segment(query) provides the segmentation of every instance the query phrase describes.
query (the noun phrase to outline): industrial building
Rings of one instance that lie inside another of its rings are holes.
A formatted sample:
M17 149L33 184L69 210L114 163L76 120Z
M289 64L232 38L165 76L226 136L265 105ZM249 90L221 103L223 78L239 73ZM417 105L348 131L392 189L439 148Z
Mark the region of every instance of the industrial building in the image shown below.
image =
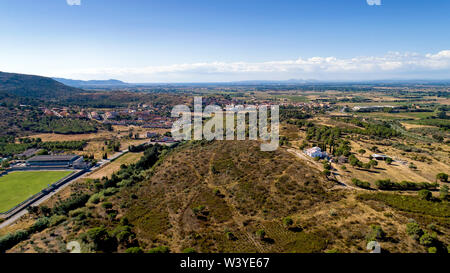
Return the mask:
M42 155L36 156L31 158L26 161L26 165L29 167L53 167L74 168L79 168L86 164L84 162L83 157L76 155Z

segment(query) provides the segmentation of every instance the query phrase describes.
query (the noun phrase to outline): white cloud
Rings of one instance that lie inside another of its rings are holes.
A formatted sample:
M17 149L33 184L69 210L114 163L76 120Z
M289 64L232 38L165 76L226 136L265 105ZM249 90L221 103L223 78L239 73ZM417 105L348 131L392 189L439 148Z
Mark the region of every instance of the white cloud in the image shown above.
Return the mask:
M377 5L377 6L381 5L381 0L366 0L368 5L373 6L373 5Z
M444 50L434 54L426 54L390 52L382 56L362 56L350 58L322 57L300 58L292 60L261 62L208 62L177 64L158 66L136 67L127 67L92 68L54 73L58 76L85 79L110 78L117 78L132 81L146 82L165 81L220 81L252 79L286 79L293 78L338 79L349 80L382 78L387 79L399 76L412 78L417 77L426 78L430 76L436 77L442 75L450 75L450 50Z
M66 0L67 4L71 6L77 5L78 6L82 5L81 4L81 0Z

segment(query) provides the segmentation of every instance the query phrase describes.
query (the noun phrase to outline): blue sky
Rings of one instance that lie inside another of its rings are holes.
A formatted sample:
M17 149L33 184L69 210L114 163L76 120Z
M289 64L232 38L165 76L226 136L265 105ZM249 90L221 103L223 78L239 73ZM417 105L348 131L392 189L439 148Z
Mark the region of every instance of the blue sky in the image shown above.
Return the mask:
M415 79L450 79L450 0L370 0L376 5L369 5L366 0L118 0L1 0L0 5L0 70L4 71L83 79L102 79L115 78L132 82L195 82L208 81L309 79L328 80Z

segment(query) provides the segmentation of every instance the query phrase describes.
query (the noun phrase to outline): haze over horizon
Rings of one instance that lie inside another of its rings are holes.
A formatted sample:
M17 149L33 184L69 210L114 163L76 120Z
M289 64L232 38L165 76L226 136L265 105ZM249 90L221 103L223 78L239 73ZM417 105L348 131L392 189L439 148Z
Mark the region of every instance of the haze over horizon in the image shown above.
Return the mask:
M31 74L80 80L97 80L116 79L131 83L190 82L223 82L253 80L270 80L277 81L295 79L330 81L364 81L377 80L450 79L450 37L448 33L450 2L443 0L430 2L417 0L403 1L384 0L380 1L353 0L347 1L318 0L314 1L219 0L211 1L200 0L189 3L177 0L153 1L130 0L125 6L121 0L44 0L40 1L22 0L4 0L0 5L0 22L3 26L2 37L5 42L0 44L0 71Z

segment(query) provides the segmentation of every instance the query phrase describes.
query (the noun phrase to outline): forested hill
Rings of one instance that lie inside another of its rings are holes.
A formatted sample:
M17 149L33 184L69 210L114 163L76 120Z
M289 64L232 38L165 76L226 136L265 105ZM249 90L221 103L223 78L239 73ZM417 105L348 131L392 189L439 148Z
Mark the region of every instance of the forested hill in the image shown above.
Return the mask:
M67 86L50 78L39 76L0 72L0 93L23 97L47 99L51 99L67 97L74 94L80 93L83 90Z
M84 88L111 87L118 87L127 86L130 84L117 80L113 79L107 80L91 80L87 81L79 80L66 79L62 78L53 78L53 79L66 85L69 86L80 88Z

